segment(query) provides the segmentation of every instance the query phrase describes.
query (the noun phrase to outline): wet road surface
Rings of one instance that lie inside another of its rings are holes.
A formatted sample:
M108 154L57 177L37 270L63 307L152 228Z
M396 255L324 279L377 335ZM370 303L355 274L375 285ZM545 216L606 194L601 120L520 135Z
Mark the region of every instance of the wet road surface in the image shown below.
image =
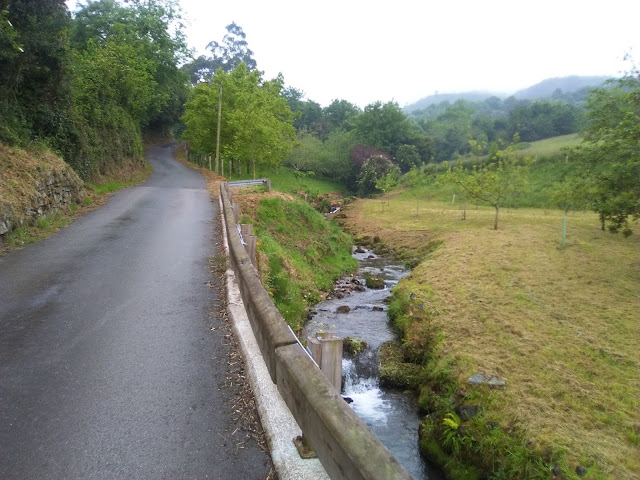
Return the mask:
M238 447L228 392L223 386L228 361L217 326L222 321L214 316L223 300L209 285L208 258L217 255L213 239L217 206L211 203L203 177L172 159L172 148L155 147L146 155L155 172L146 183L117 193L109 202L46 240L0 258L0 479L85 478L258 479L267 475L269 459L253 441Z

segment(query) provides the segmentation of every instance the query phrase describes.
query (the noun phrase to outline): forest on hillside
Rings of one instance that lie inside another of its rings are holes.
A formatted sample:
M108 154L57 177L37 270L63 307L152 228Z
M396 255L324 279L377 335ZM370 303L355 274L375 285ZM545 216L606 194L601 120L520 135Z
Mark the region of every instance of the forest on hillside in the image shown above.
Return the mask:
M421 171L427 164L477 156L496 163L515 138L527 142L582 131L586 142L570 156L580 173L591 206L614 225L625 228L628 216L638 216L638 119L640 115L637 72L632 72L593 91L554 92L551 97L536 100L492 97L475 101L444 101L406 114L396 102L373 102L362 109L347 100L338 98L325 107L305 97L303 90L287 85L282 75L266 80L252 54L241 26L231 23L221 41L212 40L207 47L210 54L193 58L186 44L178 0L153 0L130 2L91 0L71 14L63 0L0 0L0 142L19 147L42 145L61 155L83 179L93 179L129 158L141 158L143 133L173 134L187 143L191 152L214 157L216 172L255 172L257 167L286 165L300 176L318 175L335 179L351 192L365 196L389 190L405 173Z
M142 134L146 131L166 132L179 118L188 93L187 76L178 66L187 60L189 54L183 33L180 29L180 10L174 2L134 2L123 4L113 0L90 1L71 16L64 0L1 0L0 8L0 141L13 146L24 147L41 144L60 154L83 179L92 179L127 159L140 157L142 153Z

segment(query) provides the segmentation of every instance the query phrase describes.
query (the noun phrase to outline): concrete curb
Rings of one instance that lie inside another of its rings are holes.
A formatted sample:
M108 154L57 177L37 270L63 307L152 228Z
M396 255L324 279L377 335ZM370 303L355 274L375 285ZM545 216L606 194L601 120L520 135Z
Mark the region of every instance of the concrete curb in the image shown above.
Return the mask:
M247 316L233 270L229 268L226 272L227 310L231 319L232 329L240 345L244 358L248 376L255 398L262 425L266 434L273 462L280 480L326 480L330 478L318 459L301 459L293 443L293 438L301 434L301 430L272 381ZM223 227L223 238L225 255L229 255L226 229ZM220 199L220 214L223 215L222 201Z

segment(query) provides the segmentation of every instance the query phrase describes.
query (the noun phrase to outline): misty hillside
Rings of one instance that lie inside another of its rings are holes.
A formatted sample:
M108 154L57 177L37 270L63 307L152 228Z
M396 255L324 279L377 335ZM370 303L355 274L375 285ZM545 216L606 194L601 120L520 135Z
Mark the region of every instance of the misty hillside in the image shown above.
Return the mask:
M549 78L525 89L519 90L512 95L519 99L534 99L538 98L551 97L554 92L559 89L564 93L571 93L586 88L594 88L602 85L602 83L610 77L603 76L568 76L570 77Z
M453 103L458 100L461 99L468 101L483 101L492 96L504 97L504 95L487 92L476 92L446 93L441 94L437 93L423 98L412 104L408 105L403 108L403 111L408 114L416 110L423 109L431 105L440 103L446 101Z
M569 76L547 79L529 87L518 91L513 94L515 98L528 100L551 97L555 91L559 89L565 94L575 92L587 88L600 86L609 77L601 76ZM469 92L451 93L430 95L404 107L403 111L407 114L447 100L452 104L457 100L461 99L469 101L483 101L492 96L496 96L502 99L507 98L508 95L473 91Z

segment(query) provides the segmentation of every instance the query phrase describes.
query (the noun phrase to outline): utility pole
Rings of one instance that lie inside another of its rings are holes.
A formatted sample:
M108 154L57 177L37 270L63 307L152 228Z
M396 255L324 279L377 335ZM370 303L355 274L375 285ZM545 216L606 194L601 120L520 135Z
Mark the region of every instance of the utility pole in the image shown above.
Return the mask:
M222 93L222 83L220 83L219 88L219 93L218 116L217 131L216 150L215 165L216 169L216 173L218 173L219 159L219 155L220 133L221 125ZM224 167L222 164L222 176L224 176Z

